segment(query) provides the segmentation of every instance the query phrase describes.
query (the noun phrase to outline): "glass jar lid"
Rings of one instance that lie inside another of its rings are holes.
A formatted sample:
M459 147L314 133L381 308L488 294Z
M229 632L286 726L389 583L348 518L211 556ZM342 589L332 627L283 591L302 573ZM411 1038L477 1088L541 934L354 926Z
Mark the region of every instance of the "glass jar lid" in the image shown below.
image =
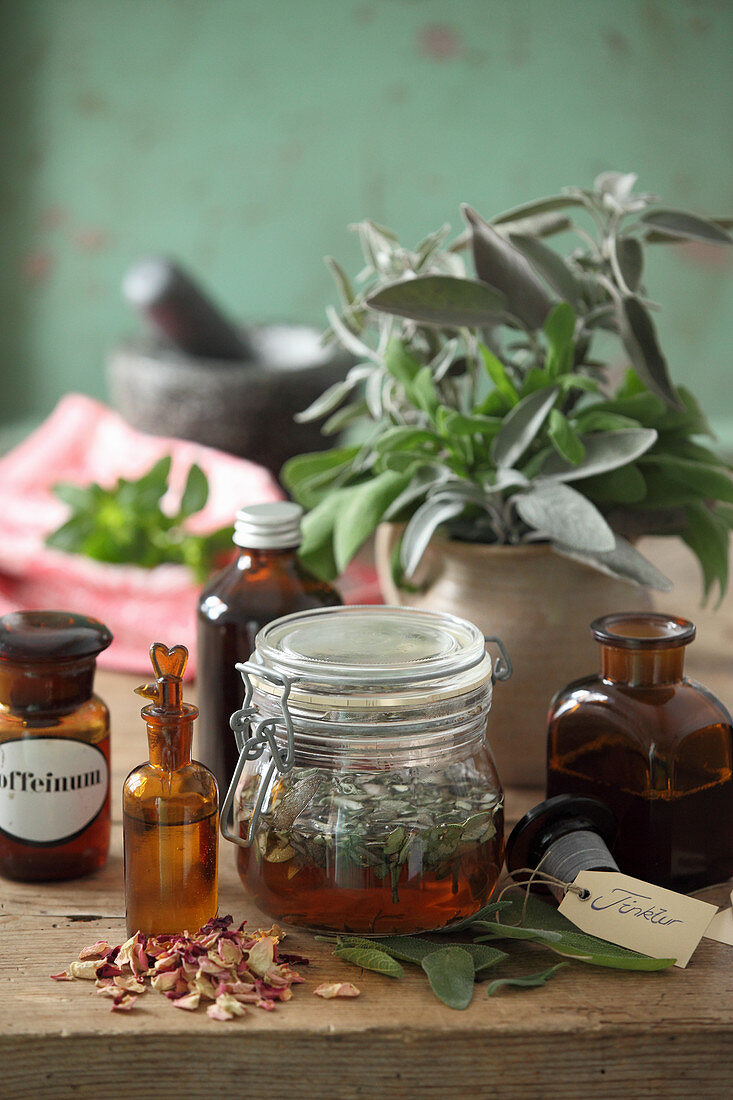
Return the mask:
M256 637L254 662L295 681L291 699L303 702L318 701L340 706L377 706L413 702L420 697L425 702L463 694L491 682L492 666L481 631L470 622L449 614L391 606L354 606L311 610L288 615L265 626ZM257 689L275 692L261 681Z

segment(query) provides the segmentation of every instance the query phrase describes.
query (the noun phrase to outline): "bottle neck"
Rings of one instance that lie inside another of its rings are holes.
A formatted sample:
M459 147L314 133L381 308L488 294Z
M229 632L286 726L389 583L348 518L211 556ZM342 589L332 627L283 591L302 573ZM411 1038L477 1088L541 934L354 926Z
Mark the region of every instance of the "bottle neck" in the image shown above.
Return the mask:
M167 772L173 772L191 763L193 732L193 720L198 712L193 709L195 713L185 717L166 718L149 714L145 715L146 719L149 750L150 764Z
M684 669L685 645L666 648L626 648L601 645L601 671L604 680L635 687L661 686L678 682L683 679Z
M253 566L263 566L292 558L296 554L298 547L296 546L281 548L271 548L273 547L261 548L239 547L240 561L244 559Z
M70 712L88 700L92 696L95 667L94 660L86 659L55 664L40 662L32 665L0 661L0 700L11 712L28 718L59 715Z

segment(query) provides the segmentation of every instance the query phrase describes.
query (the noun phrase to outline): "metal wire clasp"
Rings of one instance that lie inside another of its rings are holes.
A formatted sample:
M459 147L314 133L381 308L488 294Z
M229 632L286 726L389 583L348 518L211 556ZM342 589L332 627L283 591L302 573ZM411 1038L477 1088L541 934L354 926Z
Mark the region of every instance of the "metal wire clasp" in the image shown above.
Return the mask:
M496 660L493 668L492 677L494 681L506 681L513 675L513 665L506 649L503 643L497 636L484 636L485 643L494 642L499 650L500 655Z
M294 764L294 740L292 720L288 706L288 700L294 679L280 673L269 670L254 662L248 661L235 665L242 677L245 691L242 707L231 715L230 722L239 752L239 758L221 810L221 832L225 838L243 847L249 847L253 842L263 802L275 770L284 775L291 771ZM268 746L272 758L265 776L261 779L256 803L250 819L246 840L233 832L230 826L230 817L235 795L245 764L262 756ZM282 726L276 717L266 717L253 721L258 712L258 707L252 704L254 689L251 674L281 688L280 700ZM285 736L285 746L282 750L276 739L277 732Z

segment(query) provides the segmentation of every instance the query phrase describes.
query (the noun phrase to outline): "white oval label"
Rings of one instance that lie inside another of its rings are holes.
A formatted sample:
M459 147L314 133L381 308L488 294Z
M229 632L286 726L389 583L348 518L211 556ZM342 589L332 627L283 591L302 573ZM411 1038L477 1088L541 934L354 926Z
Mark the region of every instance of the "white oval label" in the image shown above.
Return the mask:
M101 749L85 742L71 739L39 737L29 737L0 743L0 831L17 841L39 844L55 844L72 839L86 828L99 813L106 799L109 783L109 768Z

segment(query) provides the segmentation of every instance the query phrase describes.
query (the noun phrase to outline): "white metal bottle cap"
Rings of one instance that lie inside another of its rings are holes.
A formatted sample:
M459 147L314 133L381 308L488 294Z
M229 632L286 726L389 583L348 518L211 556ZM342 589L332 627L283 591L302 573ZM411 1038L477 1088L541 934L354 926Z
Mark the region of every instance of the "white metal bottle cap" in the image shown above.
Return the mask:
M242 548L263 549L293 548L299 546L302 540L301 529L302 507L294 502L279 501L263 504L249 505L237 511L233 542Z

